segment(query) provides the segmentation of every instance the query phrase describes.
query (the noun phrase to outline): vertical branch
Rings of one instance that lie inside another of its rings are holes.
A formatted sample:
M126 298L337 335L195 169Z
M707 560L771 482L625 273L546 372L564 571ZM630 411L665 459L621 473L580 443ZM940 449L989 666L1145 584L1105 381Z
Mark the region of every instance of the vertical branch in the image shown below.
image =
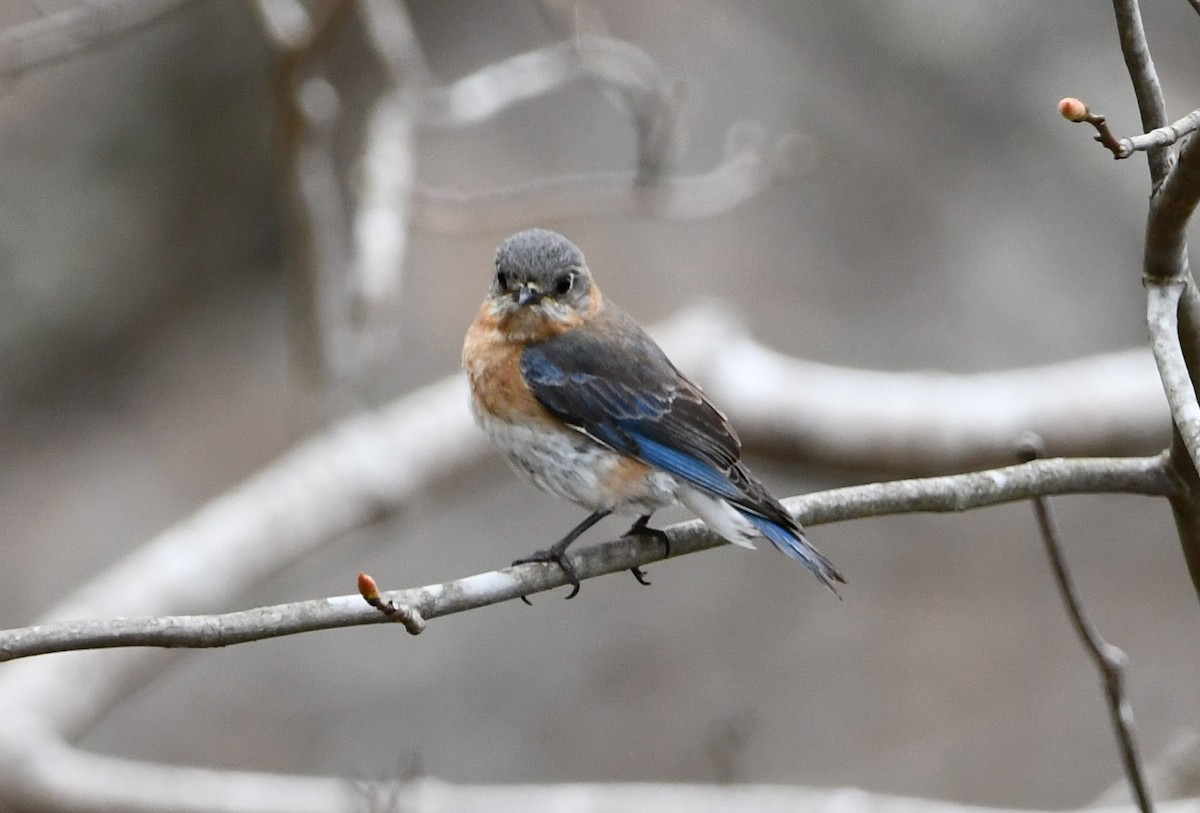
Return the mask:
M1129 75L1132 81L1144 131L1148 131L1167 125L1164 96L1150 52L1141 16L1138 0L1113 0L1121 48ZM1148 149L1148 161L1153 184L1157 186L1169 171L1170 160L1168 150L1164 148Z
M1147 318L1152 350L1175 425L1193 462L1200 460L1200 407L1179 336L1179 320L1180 298L1186 285L1182 279L1165 282L1147 282Z
M1147 149L1152 188L1146 231L1143 272L1148 294L1148 320L1154 353L1172 412L1174 426L1169 468L1180 483L1179 496L1171 501L1176 527L1193 584L1200 597L1200 477L1197 463L1200 459L1200 414L1194 385L1200 375L1200 305L1188 262L1187 227L1200 195L1200 141L1193 135L1186 143ZM1167 125L1165 102L1145 34L1138 0L1113 0L1121 47L1136 96L1145 132ZM1182 308L1179 303L1181 293L1184 297Z
M347 254L347 216L333 153L333 139L342 111L341 95L324 73L313 66L318 55L326 54L350 18L348 0L329 0L315 6L311 15L303 4L276 0L259 0L256 6L265 34L278 53L276 80L277 166L284 210L291 216L290 228L283 229L289 269L289 312L290 365L309 387L324 389L334 353L326 329L331 307L322 282L328 268L343 268Z
M351 348L347 361L358 374L392 344L399 323L398 312L415 171L415 128L421 92L431 83L430 71L404 4L398 0L360 0L359 9L365 34L373 55L383 68L386 85L372 104L362 137L353 216L353 256L348 268L347 286L349 311L345 316Z
M1032 501L1036 517L1055 579L1076 632L1101 675L1109 710L1123 765L1134 798L1142 813L1152 813L1153 804L1148 792L1135 737L1133 712L1124 690L1124 671L1129 659L1122 650L1104 640L1085 609L1065 559L1061 537L1045 497L1035 496ZM1041 438L1028 433L1021 441L1021 454L1027 461L1043 456L1044 448Z
M1183 434L1176 428L1172 434L1172 443L1168 456L1168 469L1179 485L1178 494L1170 499L1174 521L1190 577L1196 594L1200 598L1200 473L1185 443ZM1189 270L1185 277L1186 281L1177 313L1178 323L1176 331L1185 367L1189 375L1189 386L1193 392L1190 382L1196 380L1196 371L1200 369L1200 293Z
M1175 278L1182 279L1189 271L1187 245L1187 226L1200 199L1200 140L1194 134L1179 149L1178 160L1165 177L1159 179L1152 194L1148 217L1144 263L1146 276L1155 279Z

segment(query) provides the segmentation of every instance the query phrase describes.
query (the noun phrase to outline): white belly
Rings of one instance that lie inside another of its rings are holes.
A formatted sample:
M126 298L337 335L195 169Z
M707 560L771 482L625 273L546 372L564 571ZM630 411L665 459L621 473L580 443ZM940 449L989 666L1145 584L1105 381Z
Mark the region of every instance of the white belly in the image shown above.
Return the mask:
M476 422L484 430L514 468L541 488L593 511L612 511L616 513L642 515L677 502L678 481L666 472L652 472L636 485L632 493L616 494L612 488L614 470L623 457L585 435L572 430L556 431L540 431L500 421L473 407Z

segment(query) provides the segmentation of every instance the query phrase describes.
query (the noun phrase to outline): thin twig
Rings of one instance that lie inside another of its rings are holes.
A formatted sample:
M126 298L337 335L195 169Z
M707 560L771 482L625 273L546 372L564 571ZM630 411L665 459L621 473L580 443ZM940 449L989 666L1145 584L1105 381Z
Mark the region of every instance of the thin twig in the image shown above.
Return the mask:
M1141 16L1138 0L1113 0L1120 43L1126 66L1132 82L1139 109L1143 133L1165 126L1167 122L1163 93L1151 56ZM1164 147L1147 151L1152 182L1155 187L1165 178L1170 168L1170 155Z
M1082 101L1073 97L1065 97L1058 104L1059 113L1071 122L1091 124L1097 131L1096 140L1113 154L1114 159L1124 159L1139 151L1145 151L1173 145L1200 127L1200 108L1173 123L1141 134L1129 137L1117 137L1109 127L1105 116L1094 112Z
M430 88L422 99L420 117L422 125L449 127L466 126L485 120L519 102L540 96L586 77L590 77L625 93L654 98L656 104L668 104L671 85L664 70L649 54L631 43L611 38L588 36L522 53L496 62L444 86Z
M1134 731L1133 711L1124 689L1124 670L1129 660L1122 650L1104 640L1086 610L1067 564L1060 534L1046 498L1039 495L1032 498L1033 507L1054 575L1073 625L1082 642L1101 674L1109 709L1121 756L1122 763L1136 802L1143 813L1152 813L1153 805L1147 789ZM1028 461L1044 455L1044 445L1039 437L1028 433L1022 440L1022 456Z
M367 604L378 610L388 619L402 624L411 635L419 635L425 628L425 622L421 615L412 606L398 604L394 601L382 598L376 580L365 572L359 572L358 577L358 585L359 593Z
M481 121L514 104L586 77L598 80L603 91L619 94L633 115L637 141L637 170L634 181L642 186L661 181L683 145L685 108L681 83L669 80L664 70L652 57L631 43L606 37L580 35L558 44L521 54L488 66L445 87L430 89L422 98L421 125L462 126Z
M1200 109L1193 111L1182 118L1168 125L1160 127L1145 133L1121 139L1122 143L1130 153L1134 151L1144 151L1156 148L1169 146L1178 142L1186 136L1200 128ZM1200 3L1200 0L1194 1Z
M1065 97L1058 104L1058 110L1061 115L1068 120L1077 123L1086 123L1091 125L1098 131L1094 139L1112 152L1114 159L1120 159L1128 157L1132 152L1127 139L1121 139L1114 135L1109 127L1105 116L1092 111L1079 99L1072 97Z
M459 234L499 231L529 222L540 222L599 215L636 215L672 219L703 219L727 212L764 189L779 172L773 145L758 127L734 125L730 132L723 161L709 172L688 176L664 176L649 185L640 185L640 171L561 176L483 192L468 193L417 187L413 192L412 227L431 232Z
M319 630L384 622L401 617L372 609L381 603L409 613L411 633L426 620L506 601L562 586L568 582L560 567L534 564L507 568L435 585L374 594L375 604L364 603L361 582L359 594L318 599L223 614L59 621L0 632L0 661L71 650L139 646L203 648L218 647ZM968 474L864 485L809 494L784 501L808 525L902 513L929 512L958 512L1047 494L1118 493L1171 496L1174 486L1167 475L1163 457L1108 459L1050 459ZM581 580L640 567L664 559L664 547L624 536L583 550L571 557ZM725 542L697 520L667 527L671 558L723 546Z

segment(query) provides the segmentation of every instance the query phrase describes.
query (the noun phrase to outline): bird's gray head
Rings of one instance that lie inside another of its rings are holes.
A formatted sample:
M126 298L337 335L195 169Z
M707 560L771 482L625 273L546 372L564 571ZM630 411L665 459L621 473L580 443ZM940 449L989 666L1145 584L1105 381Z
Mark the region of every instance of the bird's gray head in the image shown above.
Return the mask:
M495 271L490 296L498 310L509 313L522 309L530 309L536 314L558 321L588 316L599 306L599 292L594 285L582 252L571 242L560 234L545 229L531 229L511 235L498 247L495 257Z

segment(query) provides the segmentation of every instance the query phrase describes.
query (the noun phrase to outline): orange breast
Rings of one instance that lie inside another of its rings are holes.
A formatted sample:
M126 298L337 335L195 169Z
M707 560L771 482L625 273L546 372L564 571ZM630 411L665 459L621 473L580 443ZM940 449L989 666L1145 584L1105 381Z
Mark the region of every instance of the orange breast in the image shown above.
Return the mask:
M500 420L511 423L541 423L550 425L558 423L545 408L536 400L524 382L520 369L521 344L512 342L500 328L499 322L485 303L467 333L463 348L462 363L467 374L476 408Z

